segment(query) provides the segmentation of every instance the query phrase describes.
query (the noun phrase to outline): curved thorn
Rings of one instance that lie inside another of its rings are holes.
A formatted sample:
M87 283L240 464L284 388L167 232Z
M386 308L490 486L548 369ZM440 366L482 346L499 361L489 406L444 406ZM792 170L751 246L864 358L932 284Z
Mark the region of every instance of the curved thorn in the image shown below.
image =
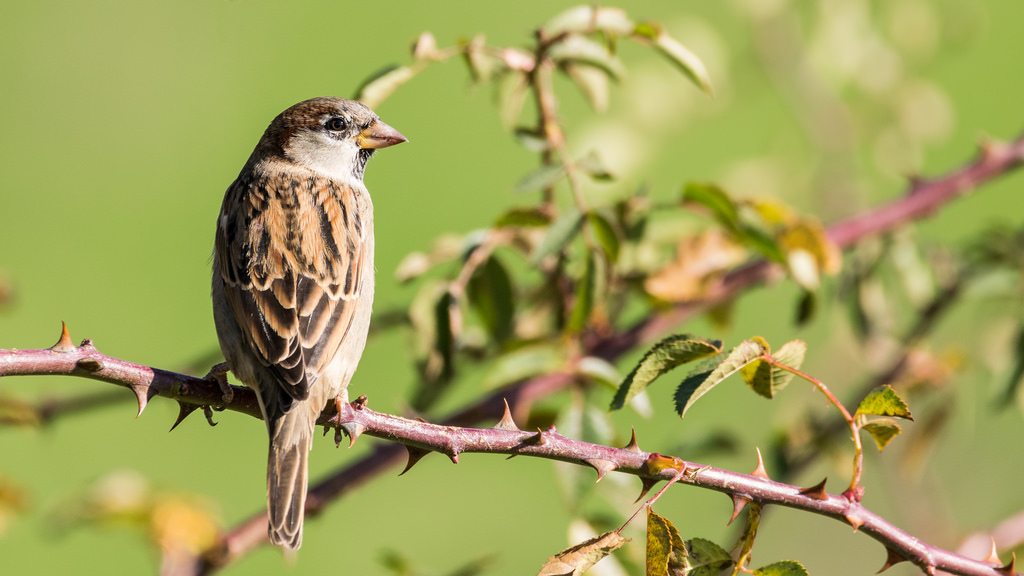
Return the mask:
M751 473L752 475L764 478L765 479L770 479L766 471L763 460L762 455L759 448L755 448L757 456L757 464L755 468Z
M130 387L137 397L138 405L138 410L136 418L140 417L148 403L148 393L150 389L148 386L131 385Z
M169 432L174 430L186 418L199 407L198 405L188 404L178 401L179 407L179 413Z
M642 484L642 490L641 492L634 502L634 504L640 501L650 490L659 480L647 478L641 478Z
M406 465L402 472L398 475L401 476L407 472L425 456L431 452L425 449L410 447L412 446L406 446L408 453L408 460Z
M752 499L745 495L739 494L731 494L730 497L733 504L733 512L726 526L730 525L735 520L746 505L752 501Z
M539 446L545 445L547 442L544 437L544 433L538 426L537 430L537 434L529 438L526 443L527 443Z
M813 486L798 490L800 494L808 497L814 500L823 501L828 499L828 495L825 491L825 487L827 480L827 476L820 482Z
M504 405L504 412L502 417L498 423L492 428L507 431L521 431L515 423L512 417L507 399L503 399Z
M999 567L995 568L996 571L1008 576L1012 576L1016 574L1015 563L1015 553L1011 553L1011 560L1006 564Z
M615 470L619 466L611 461L599 458L584 459L585 462L596 470L598 475L596 482L598 482L606 476L608 472Z
M887 558L884 565L882 567L876 574L880 573L886 570L896 564L903 562L908 560L901 555L890 548L886 547L887 554Z
M638 454L642 453L642 450L639 448L635 431L635 428L631 428L631 441L623 448Z
M991 545L990 554L984 561L997 565L1001 565L1001 561L998 556L998 552L996 544L994 538L990 537Z
M340 442L340 430L344 430L344 433L349 436L350 440L349 444L349 448L351 448L360 435L366 430L366 426L358 422L346 422L339 425L339 431L336 435L336 447Z
M65 353L73 351L75 347L72 342L66 325L62 320L62 331L58 341L49 349L52 351L58 353Z

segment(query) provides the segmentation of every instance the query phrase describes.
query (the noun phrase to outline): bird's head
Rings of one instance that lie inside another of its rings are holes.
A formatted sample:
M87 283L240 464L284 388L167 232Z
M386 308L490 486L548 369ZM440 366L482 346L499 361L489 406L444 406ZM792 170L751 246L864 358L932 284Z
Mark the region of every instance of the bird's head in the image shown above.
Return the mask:
M366 163L375 150L408 141L401 133L381 121L373 111L359 102L333 97L321 97L300 102L281 113L269 126L263 138L264 143L271 144L277 153L282 154L290 162L341 181L357 181L361 183Z

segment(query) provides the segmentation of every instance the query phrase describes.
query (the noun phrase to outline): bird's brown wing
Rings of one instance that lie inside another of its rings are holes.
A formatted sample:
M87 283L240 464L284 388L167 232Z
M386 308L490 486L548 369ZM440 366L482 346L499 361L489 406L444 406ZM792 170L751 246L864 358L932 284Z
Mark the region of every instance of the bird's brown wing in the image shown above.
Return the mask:
M224 200L215 245L227 299L247 344L260 362L272 370L285 393L297 400L305 399L316 378L331 361L352 324L361 285L360 276L367 250L360 195L349 187L326 178L311 175L307 178L289 175L235 181Z

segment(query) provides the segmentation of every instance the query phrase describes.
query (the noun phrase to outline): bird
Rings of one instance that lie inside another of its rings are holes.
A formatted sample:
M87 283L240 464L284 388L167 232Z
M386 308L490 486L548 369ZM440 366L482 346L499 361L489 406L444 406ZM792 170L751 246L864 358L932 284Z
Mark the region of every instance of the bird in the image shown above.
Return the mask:
M213 259L212 296L215 327L227 367L244 384L255 391L269 435L267 475L268 536L272 543L293 551L301 547L308 482L308 458L317 417L329 401L347 402L347 389L366 344L374 292L373 204L363 181L366 164L376 150L408 141L361 102L333 97L318 97L295 104L273 119L224 197L217 221Z

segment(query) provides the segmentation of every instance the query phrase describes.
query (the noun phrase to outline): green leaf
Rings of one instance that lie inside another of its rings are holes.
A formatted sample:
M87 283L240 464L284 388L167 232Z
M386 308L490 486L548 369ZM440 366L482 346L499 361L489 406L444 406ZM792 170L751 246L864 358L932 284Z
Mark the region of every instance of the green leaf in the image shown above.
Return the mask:
M613 264L617 261L619 253L620 245L619 238L610 222L597 212L592 211L587 213L587 222L597 241L603 250L608 261Z
M770 399L779 391L785 388L794 377L792 373L762 360L755 360L741 369L741 375L747 383L756 393ZM775 353L770 356L779 363L797 369L802 365L806 352L806 343L800 340L794 340L786 344Z
M588 323L594 306L595 292L597 277L594 251L588 251L583 274L577 284L576 296L574 305L567 328L570 333L577 333L584 329Z
M902 429L900 425L893 420L886 418L878 418L863 425L861 429L869 433L877 444L879 451L883 451L892 440L898 435L902 433Z
M702 61L692 52L681 43L667 34L660 25L653 23L640 23L634 30L634 35L650 40L660 53L666 57L674 64L704 92L713 97L713 89L708 72Z
M692 202L704 206L710 210L715 218L726 228L734 232L739 229L739 216L735 204L725 191L716 185L708 183L688 183L683 190L683 202Z
M727 356L719 355L700 366L683 380L676 392L675 399L677 413L683 418L686 412L698 399L724 380L769 351L762 342L747 340L735 347Z
M754 573L755 576L809 576L809 574L802 564L798 562L790 560L785 560L768 565L755 570Z
M684 572L689 576L716 576L733 564L733 560L727 551L712 541L699 538L694 538L684 542L686 553L686 560L685 565L688 571Z
M756 251L766 258L779 263L786 263L786 257L780 245L769 235L762 230L754 226L747 224L740 224L733 232L742 244Z
M478 314L491 337L496 342L501 343L508 339L513 330L514 304L514 293L511 279L507 271L496 256L492 255L484 264L477 268L467 286L467 296L471 305Z
M704 340L688 334L669 336L654 345L644 356L633 370L621 384L610 406L610 410L620 409L657 378L678 366L714 355L721 352L721 342L716 340Z
M539 227L551 224L551 218L546 212L534 207L528 207L526 208L513 208L501 215L496 221L494 227Z
M610 7L602 7L587 5L580 5L568 9L551 18L542 28L545 35L550 38L559 34L569 32L583 33L593 31L601 31L614 34L623 35L629 34L635 26L622 9Z
M528 173L517 182L513 189L513 193L523 193L543 190L553 185L566 174L564 166L560 164L553 164L551 165L544 165Z
M889 416L913 420L907 404L890 385L882 385L869 392L859 405L855 415L866 415Z
M513 134L519 144L529 151L538 153L549 149L550 145L549 141L545 138L543 134L539 134L535 129L531 128L517 127Z
M410 68L405 66L390 66L379 71L366 80L358 89L355 99L372 108L376 108L400 86L415 76L415 72Z
M583 218L582 212L576 208L572 208L555 221L550 227L547 233L530 258L530 264L535 265L548 256L561 250L571 242L579 232L582 226Z
M600 69L613 79L618 80L625 74L625 69L622 63L616 56L612 54L606 46L579 34L570 33L550 48L548 54L551 59L560 63L569 63L587 65Z
M577 166L591 178L596 181L604 181L606 182L615 180L615 176L608 171L600 157L596 152L592 150L587 155L577 162Z

